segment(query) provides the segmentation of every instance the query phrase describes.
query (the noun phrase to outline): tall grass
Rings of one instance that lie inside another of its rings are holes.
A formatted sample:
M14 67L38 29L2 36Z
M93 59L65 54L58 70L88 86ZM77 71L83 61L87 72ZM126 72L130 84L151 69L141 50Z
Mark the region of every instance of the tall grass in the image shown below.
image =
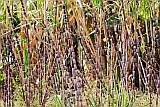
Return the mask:
M12 107L20 105L28 107L47 107L51 106L62 107L114 107L116 106L121 107L129 107L139 106L141 102L137 102L141 94L142 95L149 99L146 105L152 107L154 106L159 107L160 83L160 31L160 15L160 2L157 0L79 0L27 0L6 0L4 1L0 0L0 68L0 107Z

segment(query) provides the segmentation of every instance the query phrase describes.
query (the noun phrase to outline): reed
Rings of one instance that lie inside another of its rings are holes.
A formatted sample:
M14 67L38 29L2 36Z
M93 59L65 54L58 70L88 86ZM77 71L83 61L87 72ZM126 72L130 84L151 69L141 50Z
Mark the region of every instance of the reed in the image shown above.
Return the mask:
M145 96L150 100L147 100L148 107L159 106L160 84L160 64L160 43L159 8L159 0L143 0L139 1L121 0L91 0L82 0L78 1L72 0L43 0L43 2L39 0L30 1L20 0L11 1L7 0L3 1L0 0L0 15L0 42L0 93L0 104L3 103L2 107L14 107L18 101L19 98L25 107L37 106L44 107L49 107L49 105L61 107L83 107L87 106L100 107L113 107L115 106L122 107L126 106L135 107L141 95ZM20 90L16 89L20 86Z

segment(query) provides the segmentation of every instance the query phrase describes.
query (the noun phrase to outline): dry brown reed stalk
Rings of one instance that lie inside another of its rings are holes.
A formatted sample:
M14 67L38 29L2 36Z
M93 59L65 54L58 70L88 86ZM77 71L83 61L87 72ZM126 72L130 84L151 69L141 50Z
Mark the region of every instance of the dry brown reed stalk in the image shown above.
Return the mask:
M6 5L8 13L10 18L12 29L15 29L15 27L12 15L11 14L10 9L8 4L9 4L7 0L6 1ZM18 49L21 51L20 46L18 39L18 37L15 31L13 31L15 34L16 41ZM22 57L22 54L20 52L20 57Z
M30 40L29 39L28 29L27 20L26 21L27 17L26 10L24 4L22 0L20 1L22 8L23 14L25 19L24 22L26 24L26 28L24 28L24 32L25 36L24 36L26 40L27 51L28 55L27 53L28 61L28 70L27 68L28 72L27 78L28 76L27 80L26 77L25 73L24 76L24 77L26 80L25 83L23 84L25 84L26 98L25 97L26 105L28 107L30 107L30 101L31 97L30 93L30 89L31 83L30 85L31 81L30 77L31 73L31 57L29 45Z
M48 71L46 67L47 67L47 51L46 47L47 49L47 44L46 43L48 42L47 39L49 35L48 35L47 31L48 27L47 28L47 23L46 16L47 18L46 9L47 9L46 0L43 1L44 16L44 21L42 21L42 25L44 30L44 38L43 36L44 40L43 50L44 48L43 53L44 51L43 56L43 60L44 64L43 67L44 65L43 71L44 69L44 78L43 76L44 80L44 92L42 98L42 100L40 101L42 101L40 105L42 107L46 106L45 105L47 94L48 89L47 85L48 79Z
M132 60L133 66L132 70L133 74L132 85L132 92L134 97L135 95L135 90L134 92L135 88L134 90L135 86L135 78L137 77L135 77L137 65L136 61L137 63L136 59L137 45L137 40L135 38L133 42L133 47Z
M12 37L11 39L12 31L11 33L6 35L6 38L2 38L7 40L4 41L4 42L6 49L6 55L3 54L2 57L5 59L2 59L4 64L6 65L3 65L3 68L5 72L4 71L5 77L5 84L4 88L5 86L4 93L5 98L4 102L4 106L7 107L5 106L11 107L13 106L12 99L12 85L11 87L12 80L11 82L12 78L12 74L11 63L13 62L14 58L15 58L13 53L12 50L12 43L13 45L12 41ZM15 27L13 21L10 11L9 7L8 6L8 1L6 1L6 4L9 16L10 16L11 24L12 28L14 28ZM18 46L20 50L19 43L18 45Z
M12 100L11 97L12 97L11 94L11 77L12 79L11 75L11 71L12 73L10 66L11 66L10 63L11 60L10 55L10 51L11 53L10 49L11 47L9 46L11 46L9 42L10 39L7 37L5 38L7 38L6 45L6 49L7 47L6 52L7 50L6 55L6 66L5 64L6 68L5 70L6 72L6 77L5 78L6 82L5 80L6 84L6 94L5 92L6 96L6 100L5 105L7 107L12 107L12 106L11 103L12 105L11 100Z
M156 85L157 90L156 101L156 107L158 107L159 103L158 101L160 93L160 76L158 77L157 75L157 79L158 79L156 83L157 83L157 87Z
M98 29L96 17L95 13L94 12L93 20L94 24L93 22L94 26L95 34L94 36L95 40L96 54L96 58L97 60L99 56L98 52L98 47L99 49L98 45L99 45L98 35L99 37L98 32L99 30ZM98 79L97 74L99 71L99 67L97 62L96 60L95 67L96 72L95 77L96 81L96 85L98 85ZM98 99L98 89L96 87L95 97L97 103L98 101L97 102Z
M86 26L85 22L81 15L82 12L83 14L83 10L78 9L76 12L74 8L75 6L73 5L76 5L75 1L70 1L72 10L73 10L73 15L76 15L74 16L78 15L78 17L75 17L78 24L77 23L78 26L76 27L80 28L80 24L82 24L82 26L84 29L86 36L85 38L83 34L82 39L83 37L85 41L87 41L86 45L87 45L88 48L91 52L94 57L96 56L94 47L92 42L90 38L89 37L89 33ZM98 60L97 58L96 60Z
M24 65L22 63L22 55L21 51L22 51L20 47L19 40L18 42L18 37L15 31L16 30L11 30L11 32L9 32L9 35L13 33L14 33L16 40L15 39L18 49L20 50L18 52L16 51L15 46L13 42L14 42L10 36L10 41L11 47L10 47L13 51L16 61L17 62L20 73L19 74L21 78L22 81L20 82L24 83L23 80L22 69L21 68L22 66L20 65ZM6 2L8 13L9 14L11 23L12 29L15 29L15 25L14 25L12 16L11 15L10 10L8 6L8 1L6 1ZM6 35L8 35L7 33Z
M65 48L66 56L67 54L69 55L69 59L68 60L70 61L68 69L70 73L70 69L71 71L71 77L73 76L72 82L73 80L73 85L74 89L73 92L75 92L75 98L72 100L75 100L74 105L77 106L82 106L82 99L80 95L82 88L81 90L82 86L82 85L79 86L78 84L82 84L81 78L79 72L78 68L77 70L77 66L76 62L77 64L75 57L75 52L73 46L73 40L71 36L70 29L68 25L68 21L67 20L65 8L63 9L64 13L64 18L63 18L65 26L65 33L66 31L64 38L65 36L65 40L63 41L66 41L67 45L66 43L67 47ZM72 95L72 92L71 93Z
M66 7L64 3L64 1L63 1L62 5L62 9L63 15L62 13L63 17L62 15L63 18L63 22L65 26L64 27L65 31L64 38L64 42L67 47L66 47L64 51L66 53L64 54L66 58L67 67L69 67L68 69L68 73L69 72L73 75L72 67L71 69L70 66L71 68L70 64L71 60L70 62L69 58L66 57L69 57L70 52L69 54L70 40L71 42L70 38L72 38L70 36L68 23L67 16L67 11ZM64 75L62 72L62 102L63 106L66 105L65 102L65 93L64 86L64 82L63 79L64 81L63 75ZM68 65L69 63L69 66Z
M79 32L84 32L84 31L82 31L81 27L80 27L80 22L78 17L75 17L76 18L76 23L77 23L77 30L76 30L76 33L80 36L78 37L80 41L80 44L82 48L82 55L83 55L83 53L85 53L85 56L87 54L87 59L90 59L90 58L88 58L88 57L90 57L89 54L86 53L84 48L84 46L87 47L87 46L84 45L88 44L88 42L85 42L83 46L83 42L82 41L83 41L84 37L83 37L83 34ZM73 12L73 16L75 16L76 15L76 11L74 11L75 10L75 5L76 5L75 1L70 1L71 7L73 11L72 12ZM83 72L82 76L84 74L84 71L83 71L84 70L84 67L83 67L83 58L81 59L82 63L81 63L82 67L79 68L83 68L81 69L82 71L81 72ZM83 81L85 81L85 83L87 84L86 78L84 76ZM82 10L81 11L83 13ZM89 85L87 85L89 87ZM86 48L88 50L88 49ZM82 56L83 57L83 56ZM89 68L90 69L90 68Z

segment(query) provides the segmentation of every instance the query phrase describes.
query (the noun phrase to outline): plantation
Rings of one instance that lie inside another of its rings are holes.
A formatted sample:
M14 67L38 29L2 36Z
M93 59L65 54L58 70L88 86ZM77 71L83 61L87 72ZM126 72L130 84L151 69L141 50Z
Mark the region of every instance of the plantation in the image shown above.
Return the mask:
M159 107L160 105L160 20L160 0L0 0L0 107Z

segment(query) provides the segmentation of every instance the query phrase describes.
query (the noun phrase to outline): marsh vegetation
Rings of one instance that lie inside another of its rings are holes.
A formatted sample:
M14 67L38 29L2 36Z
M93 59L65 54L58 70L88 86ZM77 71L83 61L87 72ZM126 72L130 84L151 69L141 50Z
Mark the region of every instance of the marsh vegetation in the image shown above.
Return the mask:
M160 88L160 0L0 0L0 107L83 107L156 107L160 106L159 102Z

